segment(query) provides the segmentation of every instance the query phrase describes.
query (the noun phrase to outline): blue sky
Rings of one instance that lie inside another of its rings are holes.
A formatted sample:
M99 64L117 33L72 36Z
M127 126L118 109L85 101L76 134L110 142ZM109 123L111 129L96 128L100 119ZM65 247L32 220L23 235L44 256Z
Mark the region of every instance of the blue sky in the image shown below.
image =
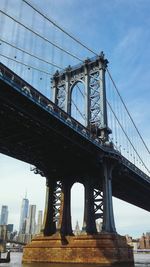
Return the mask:
M54 0L30 0L30 2L35 4L66 29L98 53L103 50L109 61L109 68L122 96L126 103L129 110L148 146L150 147L150 140L149 136L150 130L150 106L149 106L150 92L150 0L144 0ZM21 204L21 200L27 190L29 199L31 204L37 204L37 209L44 209L45 179L30 172L30 166L12 159L6 157L0 154L0 166L1 170L0 181L0 205L5 204L9 205L9 223L13 222L18 226L19 215ZM150 230L150 213L124 203L115 199L114 202L114 209L117 229L120 234L129 234L133 236L140 236L142 233ZM16 11L18 15L24 13L19 11L19 6L20 0L1 0L3 8L5 6L8 12L15 14ZM90 53L73 45L73 44L62 37L60 41L62 45L78 54L83 58L90 57ZM75 222L78 218L81 226L81 200L75 206L76 213ZM59 63L66 63L65 58L60 56ZM37 20L38 31L42 31L42 27ZM26 12L26 16L30 21L31 14ZM57 33L52 37L56 42L57 38ZM6 34L2 36L7 38ZM27 50L28 44L25 45Z

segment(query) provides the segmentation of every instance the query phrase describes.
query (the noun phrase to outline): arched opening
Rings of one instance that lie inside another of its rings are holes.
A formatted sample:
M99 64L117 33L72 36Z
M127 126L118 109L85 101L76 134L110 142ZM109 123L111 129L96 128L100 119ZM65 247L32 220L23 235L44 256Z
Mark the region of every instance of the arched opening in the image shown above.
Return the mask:
M83 222L84 210L84 186L80 183L76 183L72 186L71 193L71 208L72 226L73 230L75 235L80 234L80 233L82 229Z
M75 84L72 89L71 94L71 116L81 123L81 124L86 125L86 119L87 121L85 110L85 98L86 96L85 91L85 87L83 83L83 82L78 81L80 82L75 83Z

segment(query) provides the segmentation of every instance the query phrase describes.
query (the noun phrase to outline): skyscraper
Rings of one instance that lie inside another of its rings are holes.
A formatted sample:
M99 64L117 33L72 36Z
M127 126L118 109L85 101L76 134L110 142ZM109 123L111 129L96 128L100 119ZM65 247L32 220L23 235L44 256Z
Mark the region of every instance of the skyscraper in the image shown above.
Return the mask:
M7 226L7 230L10 234L11 232L12 234L13 230L14 225L12 224L8 224Z
M21 210L20 219L19 232L21 233L25 233L26 221L28 213L29 201L27 198L24 198L22 201Z
M38 213L38 217L36 229L36 233L39 234L41 232L42 226L42 218L43 214L42 210L39 210Z
M8 219L8 206L4 205L2 205L1 212L1 217L0 224L3 225L7 225Z
M35 234L36 228L35 216L36 212L36 205L30 205L29 207L29 211L27 220L26 229L26 234L31 234L31 235Z

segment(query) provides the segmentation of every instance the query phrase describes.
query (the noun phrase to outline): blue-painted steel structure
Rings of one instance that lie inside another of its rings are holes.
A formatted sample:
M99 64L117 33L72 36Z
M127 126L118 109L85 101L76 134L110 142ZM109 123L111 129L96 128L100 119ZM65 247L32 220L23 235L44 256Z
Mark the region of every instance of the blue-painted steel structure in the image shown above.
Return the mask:
M144 173L125 158L117 151L112 147L108 147L100 143L96 137L85 127L59 108L52 102L23 80L1 63L0 88L0 122L1 126L0 139L0 152L9 156L19 159L36 166L45 176L48 174L53 177L78 177L78 182L85 178L87 173L91 175L93 179L99 183L101 172L102 157L113 159L116 163L113 171L112 190L114 196L140 207L146 210L150 211L149 199L150 187L150 178ZM24 89L25 87L30 88L30 92Z

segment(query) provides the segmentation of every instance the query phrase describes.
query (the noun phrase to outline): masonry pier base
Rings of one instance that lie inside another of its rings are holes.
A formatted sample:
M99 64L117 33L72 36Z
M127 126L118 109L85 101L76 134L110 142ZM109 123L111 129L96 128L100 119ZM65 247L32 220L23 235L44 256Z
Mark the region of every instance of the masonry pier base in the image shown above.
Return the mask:
M116 234L104 233L93 235L65 236L61 236L60 234L56 234L52 236L46 237L42 236L38 236L32 240L32 242L26 246L25 246L23 254L23 262L26 263L38 262L59 263L75 263L96 264L109 265L117 263L133 263L133 252L131 246L127 245L125 237Z

